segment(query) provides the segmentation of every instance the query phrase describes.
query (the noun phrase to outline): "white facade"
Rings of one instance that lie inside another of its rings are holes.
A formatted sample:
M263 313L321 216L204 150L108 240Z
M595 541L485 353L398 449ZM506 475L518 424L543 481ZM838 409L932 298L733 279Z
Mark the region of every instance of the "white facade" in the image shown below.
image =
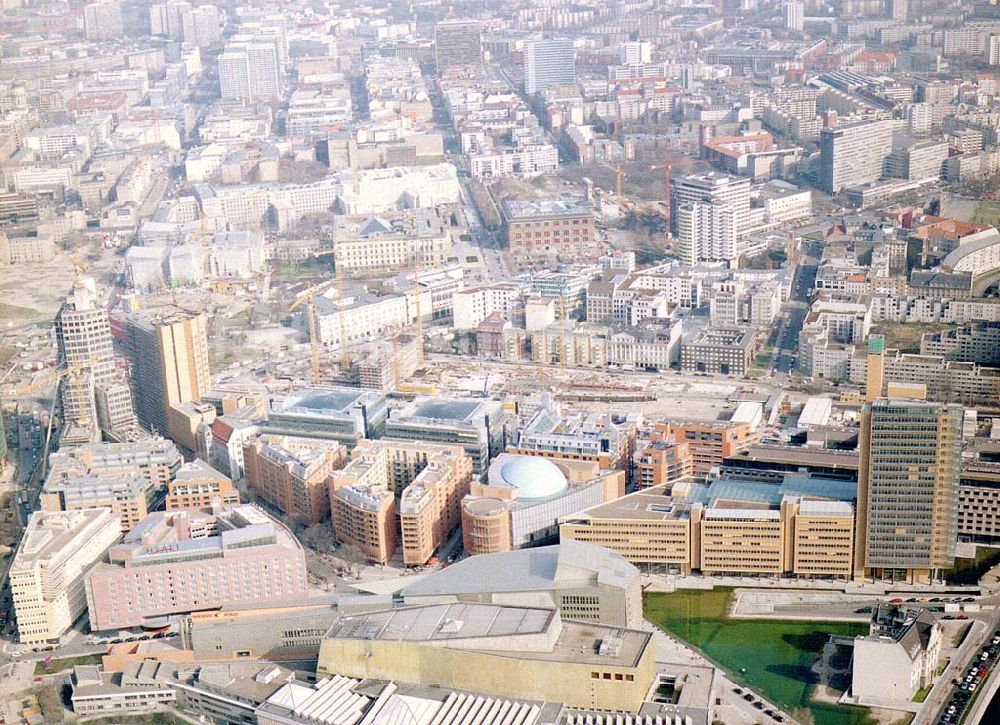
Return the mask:
M490 286L467 289L453 294L454 326L458 329L473 329L491 315L498 312L505 319L509 320L520 303L523 295L521 288L513 285L505 284L499 284Z

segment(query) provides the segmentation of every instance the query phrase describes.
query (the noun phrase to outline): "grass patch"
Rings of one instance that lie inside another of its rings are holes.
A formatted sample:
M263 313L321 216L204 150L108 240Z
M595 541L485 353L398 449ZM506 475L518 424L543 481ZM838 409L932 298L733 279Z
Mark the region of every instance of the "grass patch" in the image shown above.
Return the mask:
M992 201L984 200L979 202L973 215L970 221L974 223L992 226L996 226L1000 225L1000 201Z
M919 703L923 703L926 699L932 688L932 684L918 690L918 691L912 699L913 702Z
M977 547L975 559L956 559L956 566L944 572L944 578L949 584L966 585L976 585L984 574L1000 562L1000 550L986 547Z
M38 661L35 666L34 675L40 675L49 674L73 668L78 665L90 665L101 664L102 660L101 655L85 655L81 656L59 659L54 659L47 670L44 666L44 660Z
M787 711L805 707L812 713L816 725L869 725L873 720L866 709L813 702L811 695L816 680L811 669L830 634L853 636L867 631L867 625L847 623L816 623L803 621L729 619L728 612L733 590L717 589L710 591L684 591L671 594L649 594L645 599L644 612L647 619L662 629L697 648L726 671L732 678L755 689Z

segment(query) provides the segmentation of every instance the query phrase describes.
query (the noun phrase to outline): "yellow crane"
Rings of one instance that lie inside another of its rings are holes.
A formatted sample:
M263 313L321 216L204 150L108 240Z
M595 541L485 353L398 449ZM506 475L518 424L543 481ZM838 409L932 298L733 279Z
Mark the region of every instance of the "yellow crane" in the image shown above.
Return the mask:
M307 318L310 346L310 365L311 379L314 384L319 382L321 371L320 362L319 341L317 328L316 313L314 301L315 295L325 292L334 282L328 281L310 287L297 294L295 299L289 309L289 313L295 312L298 308L304 304ZM341 341L341 347L345 348L342 330Z

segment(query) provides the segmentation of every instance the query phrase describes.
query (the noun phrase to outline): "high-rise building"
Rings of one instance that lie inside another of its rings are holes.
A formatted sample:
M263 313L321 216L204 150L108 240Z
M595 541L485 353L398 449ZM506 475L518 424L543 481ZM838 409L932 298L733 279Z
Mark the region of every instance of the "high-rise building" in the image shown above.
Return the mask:
M786 29L799 32L803 31L804 27L805 9L804 3L793 0L785 5L785 23Z
M118 0L101 0L84 6L84 27L87 40L94 41L123 37L124 33L121 6Z
M855 575L913 582L927 582L934 578L938 571L953 566L958 522L958 494L960 477L963 410L962 406L905 399L879 398L862 409L861 423Z
M249 103L279 99L282 93L282 79L280 51L277 43L267 38L261 41L229 42L219 57L219 74L222 100L236 100Z
M678 259L685 264L694 265L702 261L733 261L739 257L737 242L737 214L733 207L694 202L677 207L676 223L677 227L676 239Z
M622 44L620 54L620 62L624 65L640 65L650 63L652 58L652 44L647 41L628 41Z
M40 644L59 637L82 615L86 607L84 575L120 536L119 520L109 508L91 508L72 512L36 512L32 515L10 567L9 577L20 642L28 644Z
M819 140L820 154L819 187L831 195L840 192L844 187L872 182L882 177L885 159L893 150L893 133L899 122L889 119L885 119L840 125L822 129Z
M889 11L889 15L892 19L900 22L904 22L907 20L908 12L908 0L888 0Z
M482 52L481 27L479 21L463 20L448 20L438 23L435 27L435 51L436 65L439 72L456 67L479 67L482 63Z
M524 80L525 92L530 95L552 86L576 84L575 51L572 39L566 38L554 38L547 40L531 41L525 44L524 57Z
M130 437L135 425L135 421L130 392L116 368L111 331L107 309L98 299L94 279L87 277L80 277L55 318L55 325L59 362L68 371L61 383L62 416L64 421L63 439L78 442L96 439L99 431L105 431L111 438L122 439Z
M136 413L141 424L163 435L170 434L168 423L170 408L190 401L199 402L210 387L210 382L206 319L204 315L173 311L169 314L139 312L126 315L124 324L125 350L131 363Z
M677 217L679 207L688 204L703 203L718 207L727 207L733 209L737 233L745 231L751 221L750 209L751 203L751 182L749 178L731 176L716 172L709 172L683 176L672 177L670 181L671 231L677 235L679 221Z

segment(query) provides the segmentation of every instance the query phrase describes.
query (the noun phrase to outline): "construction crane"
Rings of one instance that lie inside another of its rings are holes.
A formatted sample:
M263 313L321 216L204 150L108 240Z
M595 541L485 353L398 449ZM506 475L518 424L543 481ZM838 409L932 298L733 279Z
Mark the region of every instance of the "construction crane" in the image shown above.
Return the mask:
M334 282L328 281L310 287L297 294L295 299L289 309L289 313L293 313L305 303L310 345L310 367L311 379L314 384L319 382L321 373L318 332L314 299L316 295L325 292ZM341 338L341 346L346 359L346 341L344 337L342 323ZM338 293L342 296L342 288L338 283Z
M420 267L420 251L415 248L413 256L412 271L411 293L414 299L415 309L415 317L417 344L417 367L421 366L423 362L423 327L421 314L419 277Z
M671 167L669 153L669 149L663 164L650 165L649 170L652 171L660 169L664 169L664 179L665 183L664 190L664 199L665 209L664 216L666 224L666 241L669 242L671 238L671 191L670 187L671 181Z

